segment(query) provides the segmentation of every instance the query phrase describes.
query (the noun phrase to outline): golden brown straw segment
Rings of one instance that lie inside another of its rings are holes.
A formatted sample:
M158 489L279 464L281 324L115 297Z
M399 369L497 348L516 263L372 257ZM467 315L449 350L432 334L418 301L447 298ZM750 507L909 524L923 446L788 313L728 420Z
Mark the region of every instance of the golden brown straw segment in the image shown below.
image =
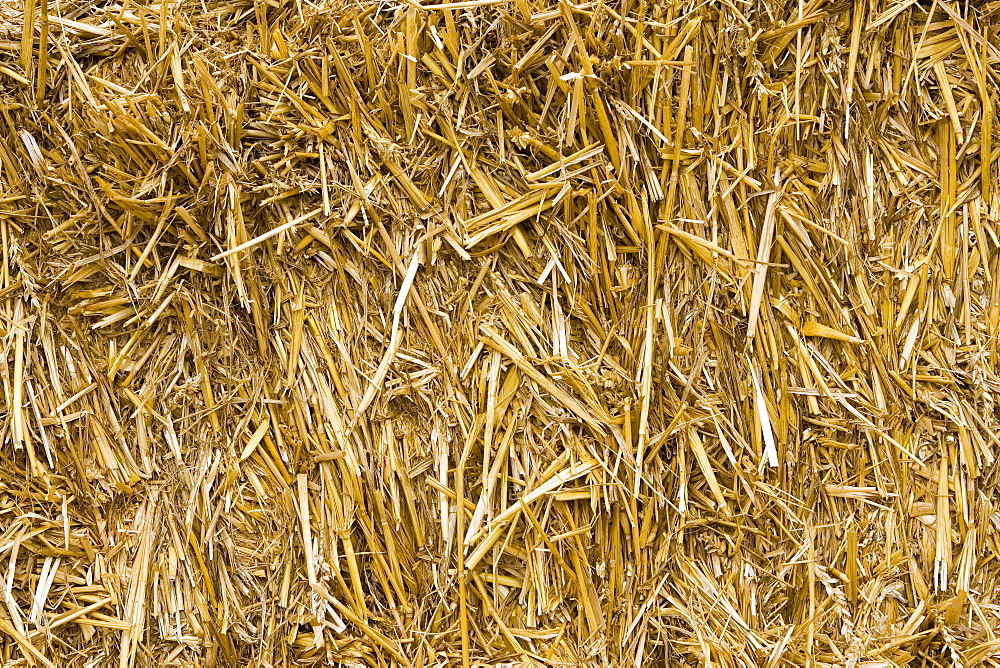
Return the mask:
M0 624L0 665L41 667L263 666L665 666L770 667L1000 666L1000 377L1000 122L1000 3L969 0L755 0L571 2L567 0L234 0L0 0Z

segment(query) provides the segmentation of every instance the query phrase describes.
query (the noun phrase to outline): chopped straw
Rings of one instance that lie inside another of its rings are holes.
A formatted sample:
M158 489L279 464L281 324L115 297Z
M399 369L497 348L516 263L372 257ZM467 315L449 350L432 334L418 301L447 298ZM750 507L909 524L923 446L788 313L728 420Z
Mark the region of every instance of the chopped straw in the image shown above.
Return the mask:
M488 666L1000 666L1000 376L999 3L969 0L572 2L568 0L152 1L0 0L0 579L0 661L5 666Z

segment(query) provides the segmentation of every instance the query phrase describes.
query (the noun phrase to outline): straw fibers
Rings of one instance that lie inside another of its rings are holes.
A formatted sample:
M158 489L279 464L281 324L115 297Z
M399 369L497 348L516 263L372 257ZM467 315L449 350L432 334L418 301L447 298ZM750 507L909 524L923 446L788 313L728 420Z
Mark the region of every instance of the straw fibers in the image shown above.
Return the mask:
M568 0L0 0L0 662L4 667L257 666L1000 666L1000 377L1000 186L998 182L1000 3L947 0L615 0L575 3Z

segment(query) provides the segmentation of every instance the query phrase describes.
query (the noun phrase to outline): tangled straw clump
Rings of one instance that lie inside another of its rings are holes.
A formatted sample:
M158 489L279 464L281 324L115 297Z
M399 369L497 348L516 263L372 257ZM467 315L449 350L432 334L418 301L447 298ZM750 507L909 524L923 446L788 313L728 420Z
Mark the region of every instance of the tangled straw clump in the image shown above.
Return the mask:
M633 2L499 0L374 2L26 0L0 3L0 373L1 659L9 666L567 665L880 666L1000 665L997 352L1000 317L997 151L998 5L947 0Z

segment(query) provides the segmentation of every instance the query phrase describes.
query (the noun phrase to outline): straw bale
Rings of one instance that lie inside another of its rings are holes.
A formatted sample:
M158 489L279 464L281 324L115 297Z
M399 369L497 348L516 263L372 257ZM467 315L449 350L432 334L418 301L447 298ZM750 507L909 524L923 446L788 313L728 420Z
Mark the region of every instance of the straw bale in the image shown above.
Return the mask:
M1000 475L998 86L1000 3L965 0L774 1L366 0L0 0L0 661L5 666L581 665L796 666L1000 666Z

